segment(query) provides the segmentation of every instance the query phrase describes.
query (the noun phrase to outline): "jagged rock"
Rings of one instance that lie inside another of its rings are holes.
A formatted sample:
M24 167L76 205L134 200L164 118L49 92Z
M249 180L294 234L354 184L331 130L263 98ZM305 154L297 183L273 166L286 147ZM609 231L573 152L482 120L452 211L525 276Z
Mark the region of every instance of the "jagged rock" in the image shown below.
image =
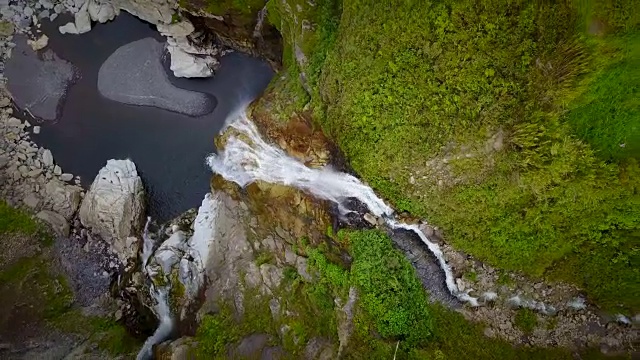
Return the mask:
M36 209L40 203L40 199L35 195L36 194L30 193L23 199L24 204L28 207L32 209Z
M242 312L243 306L243 299L242 282L243 276L248 286L253 287L261 285L262 281L260 270L253 261L254 257L245 230L242 220L246 217L245 211L239 206L238 202L225 193L216 191L211 196L212 200L216 202L216 216L209 219L215 224L206 261L206 276L210 282L205 293L205 301L201 310L205 313L211 311L216 308L218 302L224 300L233 302L237 310Z
M141 178L139 177L134 163L129 160L112 160L107 161L107 165L100 170L81 204L79 215L83 225L90 228L104 239L115 249L123 249L128 248L127 243L129 237L135 235L142 225L145 207L144 200L144 191Z
M70 22L66 24L61 26L60 25L58 29L61 34L79 34L79 33L74 22Z
M13 35L13 34L15 30L14 24L8 21L4 20L0 22L0 36L5 37Z
M92 20L97 22L102 23L113 20L116 16L120 10L115 9L110 2L100 2L96 0L89 0L88 5L88 11L90 16Z
M112 0L114 7L124 10L145 21L154 24L170 24L175 10L176 2L172 0Z
M35 216L39 219L50 225L57 234L61 236L69 236L69 225L66 219L61 215L53 211L46 210L42 210Z
M268 289L274 290L279 287L281 282L284 277L284 273L283 269L274 265L268 264L262 264L260 267L260 274L261 272L263 282Z
M82 34L91 31L91 19L88 10L88 2L86 2L74 16L75 26L78 34Z
M53 179L45 185L45 191L51 204L51 209L62 215L67 219L71 219L77 210L80 203L82 188L65 184L55 179Z
M218 62L215 57L209 56L198 56L187 53L181 48L177 46L169 45L168 49L171 59L170 69L176 77L194 78L195 77L211 77L214 73L214 69L218 66Z
M43 34L41 37L36 40L28 40L28 43L35 52L44 48L48 45L48 40L49 40L47 36Z

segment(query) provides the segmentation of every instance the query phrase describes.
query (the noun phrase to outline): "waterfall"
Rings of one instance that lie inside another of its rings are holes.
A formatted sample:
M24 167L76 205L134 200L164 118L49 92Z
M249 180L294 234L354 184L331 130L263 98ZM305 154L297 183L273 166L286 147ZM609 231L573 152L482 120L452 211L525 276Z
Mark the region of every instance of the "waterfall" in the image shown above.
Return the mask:
M160 323L154 334L147 339L136 357L137 360L145 360L153 358L153 346L163 341L169 337L173 329L173 319L167 299L169 286L156 289L152 287L151 294L156 302L154 310L159 319Z
M154 346L169 337L173 328L173 320L168 302L168 295L170 288L170 284L166 286L158 288L152 283L150 290L150 295L155 302L154 311L160 323L154 334L147 339L138 354L136 359L141 360L152 359L153 355L152 351ZM154 241L149 234L149 225L152 218L148 217L144 228L143 237L142 272L149 277L149 272L147 268L147 264L149 259L153 253Z
M186 288L186 295L191 299L195 298L199 290L204 283L206 266L216 227L216 218L220 204L218 196L207 193L203 200L193 224L193 234L190 238L181 230L175 228L169 237L156 247L154 239L150 235L149 230L150 218L148 218L143 232L142 271L150 280L162 277L166 286L155 287L158 281L151 281L150 297L155 301L154 311L160 323L153 335L146 340L137 357L138 360L151 359L153 346L167 339L173 330L174 320L168 302L170 288L177 285L170 282L166 275L177 270L179 282Z
M267 11L267 9L266 4L258 13L257 21L253 32L253 37L258 38L259 38L263 35L261 35L262 28Z
M312 169L286 154L283 150L269 144L262 139L256 127L244 113L227 125L231 133L223 150L218 154L211 154L206 161L214 172L243 187L258 180L290 186L303 190L317 197L336 203L341 213L345 214L350 211L342 204L347 198L355 198L364 203L373 214L383 218L388 226L395 229L399 228L415 232L438 260L440 267L445 274L446 285L451 294L473 306L478 306L477 299L458 289L450 267L447 263L439 246L431 241L417 226L403 223L394 217L393 210L368 187L355 177L345 173L339 172L327 167L323 169Z

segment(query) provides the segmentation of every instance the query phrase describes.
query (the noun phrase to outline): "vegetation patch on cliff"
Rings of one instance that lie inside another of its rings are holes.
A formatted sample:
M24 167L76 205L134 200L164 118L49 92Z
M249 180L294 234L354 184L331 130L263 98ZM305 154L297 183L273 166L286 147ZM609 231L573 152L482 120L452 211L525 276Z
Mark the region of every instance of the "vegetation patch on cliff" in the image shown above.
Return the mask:
M355 170L400 211L408 211L443 227L452 244L500 268L571 281L585 288L591 298L608 309L633 312L639 310L640 254L637 239L640 221L640 169L635 148L640 122L638 103L638 3L630 1L544 3L489 1L451 1L377 2L355 1L344 4L336 41L323 66L318 86L327 115L317 118L328 135L337 141ZM601 274L611 274L606 282Z

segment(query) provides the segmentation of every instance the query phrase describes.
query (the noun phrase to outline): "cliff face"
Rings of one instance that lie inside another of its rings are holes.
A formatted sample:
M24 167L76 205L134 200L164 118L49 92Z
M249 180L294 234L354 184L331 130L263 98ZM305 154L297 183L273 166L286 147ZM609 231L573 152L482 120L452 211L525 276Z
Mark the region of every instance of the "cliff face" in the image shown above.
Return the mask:
M276 69L281 66L282 58L282 37L275 27L265 18L266 12L266 5L264 1L258 0L243 2L238 2L230 0L221 1L209 0L180 0L179 5L179 10L188 17L199 28L208 29L219 42L232 48L265 58Z

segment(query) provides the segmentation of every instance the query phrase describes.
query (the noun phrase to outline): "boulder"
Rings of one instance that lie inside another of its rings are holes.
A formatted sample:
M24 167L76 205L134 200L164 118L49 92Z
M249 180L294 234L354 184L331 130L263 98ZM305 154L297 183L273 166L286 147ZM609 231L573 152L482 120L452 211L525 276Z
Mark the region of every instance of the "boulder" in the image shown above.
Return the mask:
M78 31L75 24L72 22L70 22L66 24L61 26L60 25L58 29L61 34L78 34Z
M176 77L184 77L188 78L199 77L211 77L214 73L214 69L218 66L218 62L216 58L211 56L198 56L187 53L182 48L169 44L168 49L171 59L170 69Z
M102 2L95 0L90 0L88 3L88 12L92 20L97 22L102 23L113 20L117 14L118 14L119 10L115 9L111 3L107 2Z
M48 40L49 40L47 36L43 34L41 37L36 40L28 40L28 43L35 52L44 48L48 45Z
M114 250L130 248L130 237L135 235L141 228L145 210L144 197L144 190L141 178L139 177L134 163L130 160L115 160L111 159L99 172L82 202L79 213L82 224L91 229L109 243Z
M69 220L73 217L80 203L82 188L76 186L68 185L56 179L51 179L45 186L45 191L49 199L51 209L60 214Z
M51 226L55 233L61 236L69 236L69 225L66 219L61 215L53 211L47 210L42 210L35 216L39 219Z
M88 2L81 7L81 10L74 15L75 26L78 34L82 34L91 31L91 20L90 15L88 11Z

